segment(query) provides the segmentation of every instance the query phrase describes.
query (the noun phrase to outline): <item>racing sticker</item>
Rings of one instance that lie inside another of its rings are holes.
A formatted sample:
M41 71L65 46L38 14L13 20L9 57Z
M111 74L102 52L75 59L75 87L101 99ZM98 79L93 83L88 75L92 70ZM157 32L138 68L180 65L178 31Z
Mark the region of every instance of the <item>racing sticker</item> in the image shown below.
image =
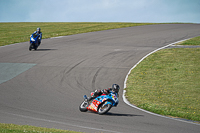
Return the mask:
M100 103L99 101L94 100L91 104L88 109L91 110L96 111L97 113L97 108Z

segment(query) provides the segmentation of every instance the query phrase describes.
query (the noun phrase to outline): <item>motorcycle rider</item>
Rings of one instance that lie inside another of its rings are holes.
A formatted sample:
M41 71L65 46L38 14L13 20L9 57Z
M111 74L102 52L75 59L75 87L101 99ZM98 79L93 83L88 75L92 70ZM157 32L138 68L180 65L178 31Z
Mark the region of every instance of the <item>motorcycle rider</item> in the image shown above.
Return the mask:
M117 93L117 95L118 97L118 93L120 88L118 84L114 84L113 83L112 88L109 88L101 90L95 90L94 94L87 100L89 101L95 98L96 98L96 97L101 95L104 94L106 95L110 93L110 92Z
M38 47L40 45L42 37L42 33L40 28L38 26L37 30L32 34L38 34L39 36L38 43Z

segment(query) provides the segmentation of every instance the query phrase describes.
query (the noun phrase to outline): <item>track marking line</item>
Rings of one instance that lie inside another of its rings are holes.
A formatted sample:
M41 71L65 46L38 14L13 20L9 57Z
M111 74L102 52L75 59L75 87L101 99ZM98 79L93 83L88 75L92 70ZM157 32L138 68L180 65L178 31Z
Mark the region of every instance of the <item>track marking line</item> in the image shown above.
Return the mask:
M71 124L63 122L62 122L51 120L44 119L32 117L31 116L27 116L23 115L10 113L6 112L1 112L3 113L16 116L25 118L34 120L47 122L59 124L70 126L81 128L94 130L106 132L119 133L120 133L120 132L108 130L95 128L83 126Z

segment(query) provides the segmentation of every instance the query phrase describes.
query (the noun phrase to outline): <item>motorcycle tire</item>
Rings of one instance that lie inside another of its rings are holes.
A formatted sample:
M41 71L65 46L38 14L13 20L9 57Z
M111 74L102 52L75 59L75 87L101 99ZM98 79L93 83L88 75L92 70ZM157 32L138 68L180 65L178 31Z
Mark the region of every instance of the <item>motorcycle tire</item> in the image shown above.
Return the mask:
M88 111L87 108L89 104L88 102L84 101L80 104L79 109L81 112L85 112Z
M32 45L29 46L29 51L33 50L32 49Z
M106 104L106 102L100 105L98 109L98 114L101 115L107 113L110 110L112 106L111 104ZM105 104L106 104L106 105Z
M34 50L37 50L38 46L37 42L34 46Z

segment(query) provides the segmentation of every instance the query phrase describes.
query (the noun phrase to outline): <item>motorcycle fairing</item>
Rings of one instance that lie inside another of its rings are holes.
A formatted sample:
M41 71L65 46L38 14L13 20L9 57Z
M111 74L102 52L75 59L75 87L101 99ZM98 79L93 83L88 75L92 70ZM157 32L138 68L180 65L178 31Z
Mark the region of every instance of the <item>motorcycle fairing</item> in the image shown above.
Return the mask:
M101 102L100 102L95 99L94 99L91 104L87 107L87 109L92 111L97 112L98 107Z

